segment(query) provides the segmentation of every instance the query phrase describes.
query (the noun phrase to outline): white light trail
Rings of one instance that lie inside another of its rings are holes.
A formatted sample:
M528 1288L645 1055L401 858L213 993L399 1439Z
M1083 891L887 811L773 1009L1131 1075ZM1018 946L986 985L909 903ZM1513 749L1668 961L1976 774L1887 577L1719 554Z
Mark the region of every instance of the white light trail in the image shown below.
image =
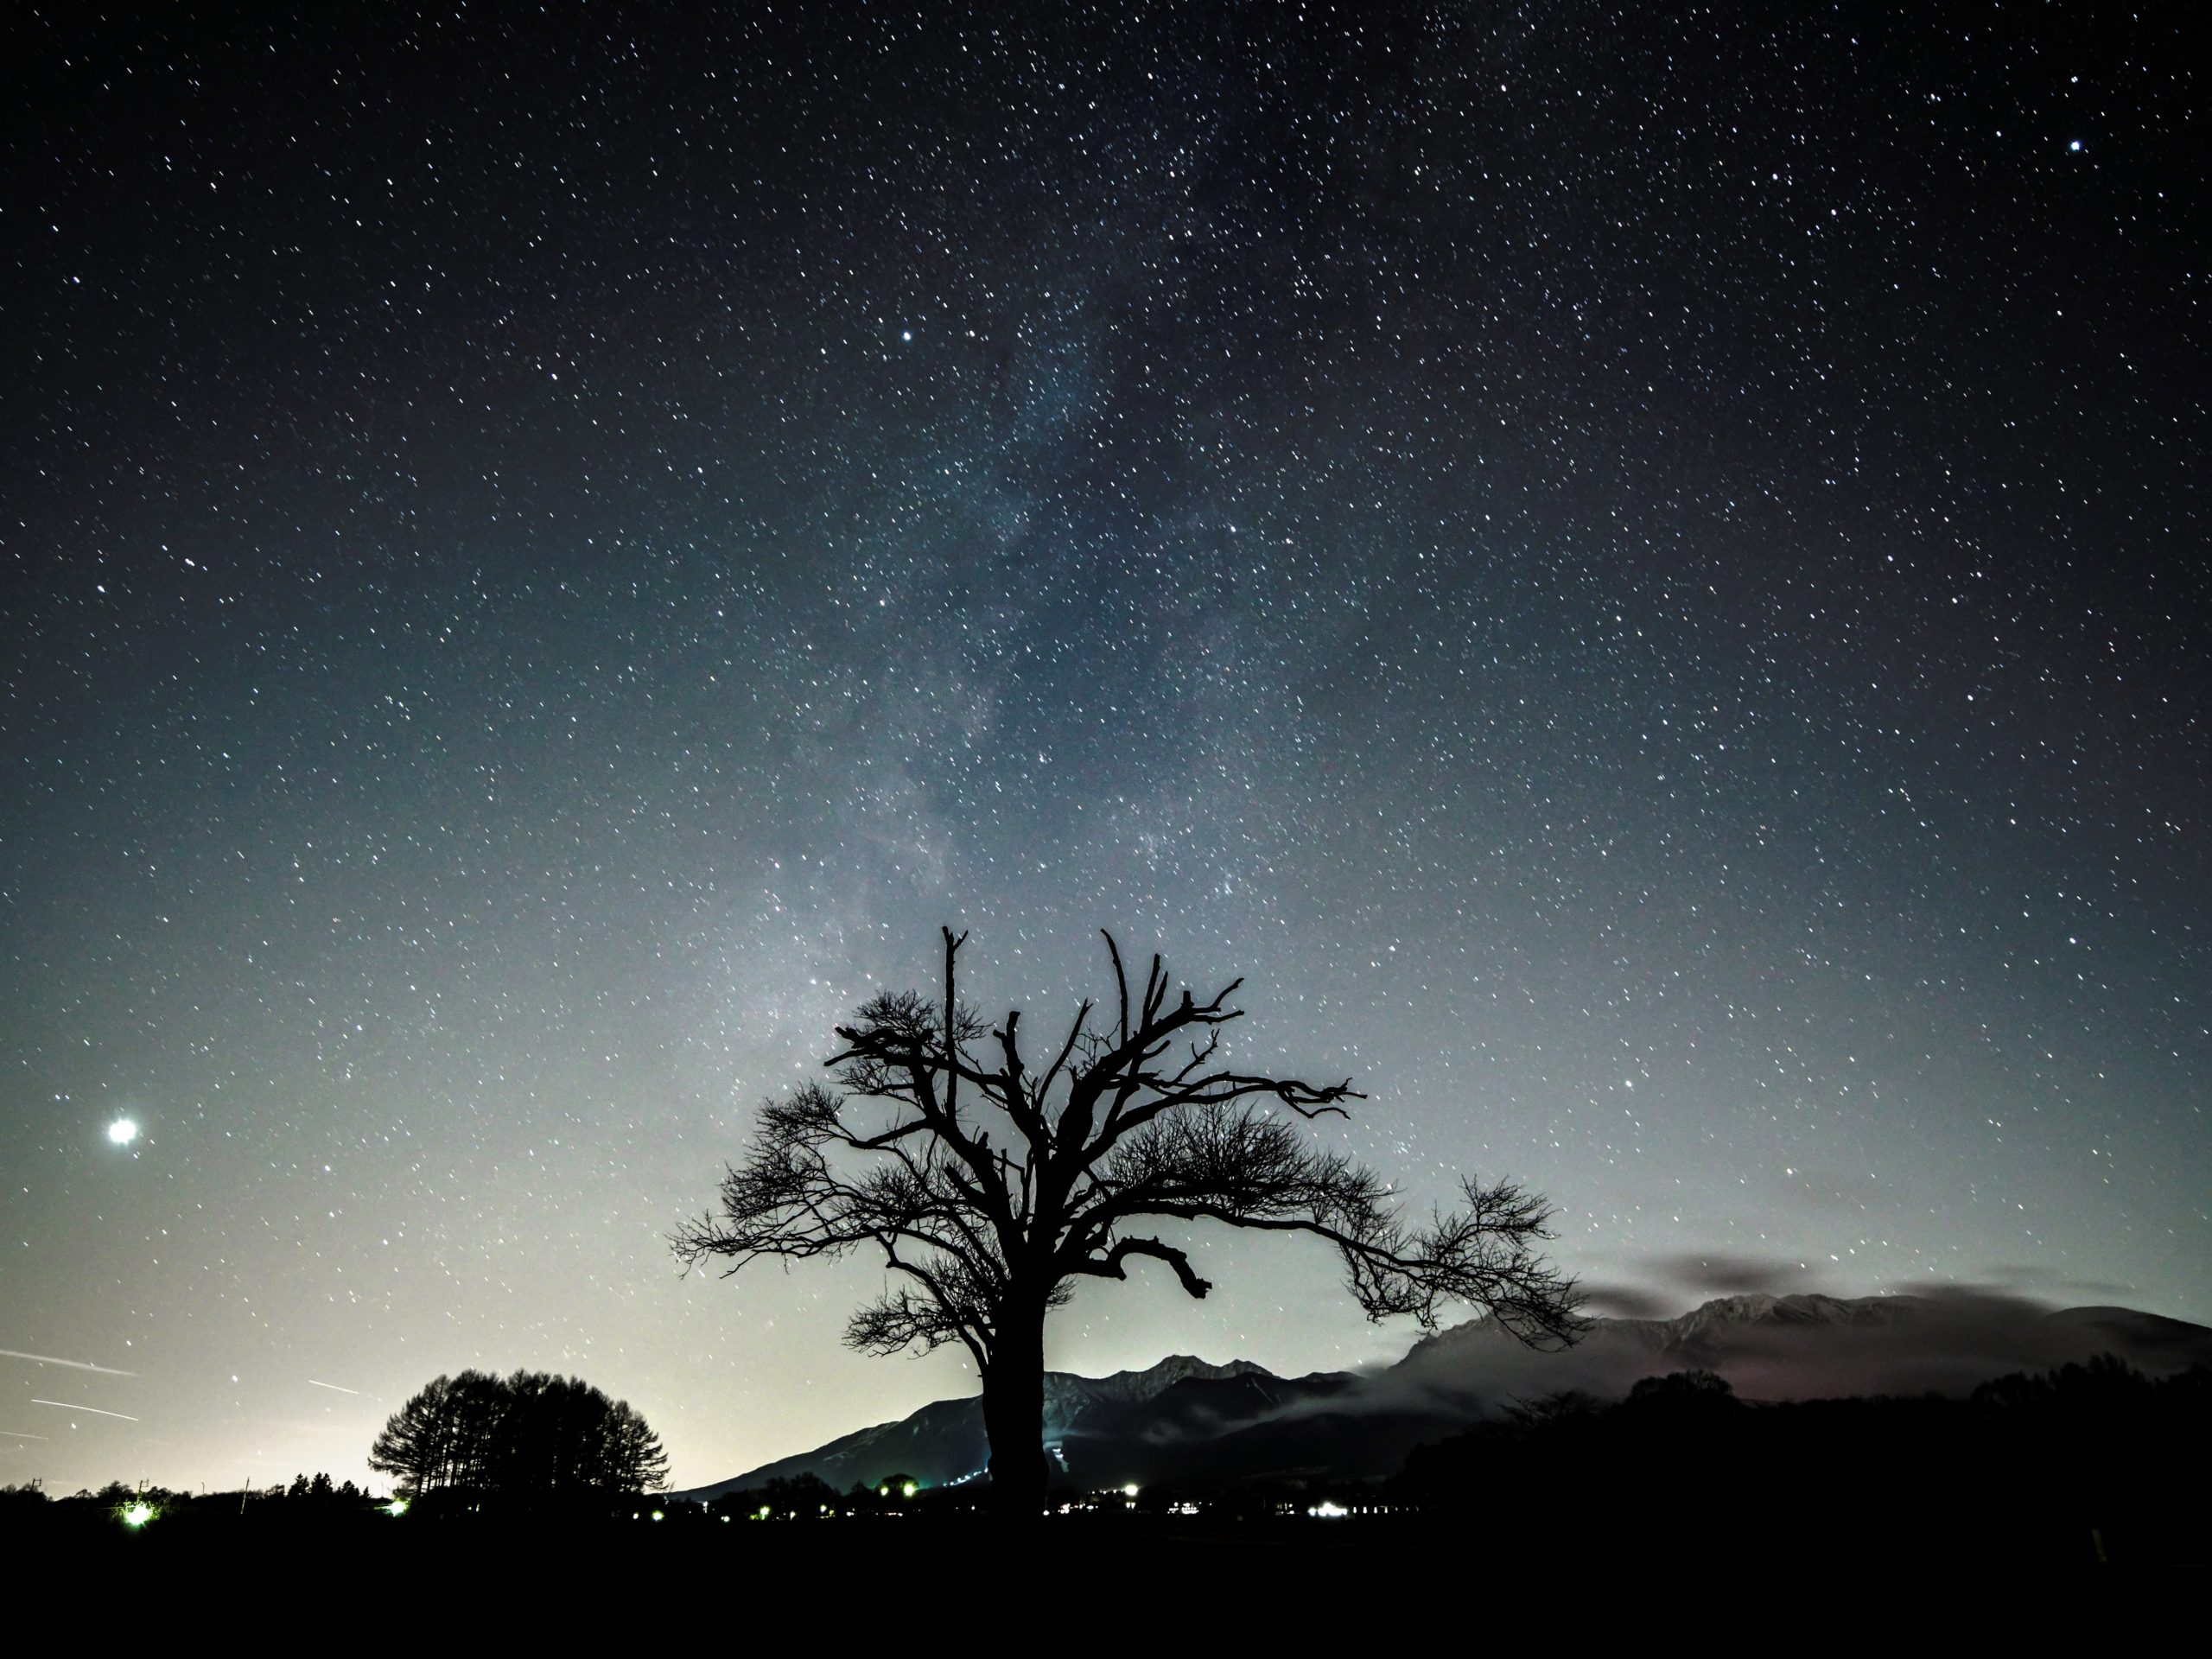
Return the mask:
M356 1389L318 1381L314 1379L307 1379L310 1385L350 1395L358 1395L362 1391Z
M34 1398L32 1403L96 1414L135 1422L141 1421L139 1418L119 1413L74 1403Z
M101 1374L124 1376L136 1376L137 1373L74 1360L19 1351L0 1350L0 1357L10 1357Z

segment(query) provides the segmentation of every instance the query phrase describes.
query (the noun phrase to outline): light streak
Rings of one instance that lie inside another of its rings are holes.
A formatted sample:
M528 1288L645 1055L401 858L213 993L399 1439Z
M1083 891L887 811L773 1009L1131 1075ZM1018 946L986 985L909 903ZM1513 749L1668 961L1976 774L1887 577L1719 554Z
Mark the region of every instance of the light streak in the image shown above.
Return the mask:
M22 1432L13 1431L0 1431L0 1434L13 1438L43 1441L50 1439L50 1437Z
M141 1421L139 1418L119 1413L74 1403L34 1398L32 1403L96 1414L135 1422Z
M356 1389L318 1381L314 1379L307 1379L310 1385L350 1395L358 1395L362 1391Z
M136 1376L138 1373L60 1357L10 1350L0 1350L0 1357L10 1357L101 1374L124 1376Z

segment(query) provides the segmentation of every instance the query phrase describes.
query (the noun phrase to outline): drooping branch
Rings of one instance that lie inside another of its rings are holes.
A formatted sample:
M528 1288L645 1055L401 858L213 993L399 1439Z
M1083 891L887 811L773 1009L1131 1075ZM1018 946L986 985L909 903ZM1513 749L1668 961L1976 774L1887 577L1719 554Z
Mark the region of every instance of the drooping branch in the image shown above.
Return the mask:
M1216 1102L1154 1122L1109 1155L1071 1242L1085 1251L1119 1249L1115 1230L1137 1217L1216 1222L1243 1230L1306 1233L1334 1245L1344 1268L1346 1287L1371 1319L1408 1313L1426 1329L1434 1327L1441 1305L1458 1300L1486 1311L1519 1339L1538 1345L1564 1345L1586 1329L1573 1281L1547 1263L1538 1246L1552 1238L1548 1205L1515 1183L1462 1181L1464 1209L1433 1214L1427 1226L1411 1227L1400 1217L1395 1196L1379 1177L1342 1155L1311 1149L1283 1119Z
M860 1352L886 1357L912 1347L926 1353L957 1339L963 1342L982 1363L984 1349L981 1342L931 1297L917 1298L902 1288L861 1308L849 1320L844 1338L846 1344Z
M1192 1267L1187 1253L1155 1237L1124 1238L1116 1242L1103 1257L1082 1257L1069 1270L1078 1274L1123 1280L1128 1276L1122 1262L1131 1255L1161 1260L1171 1267L1185 1290L1193 1298L1203 1299L1211 1288L1211 1282L1198 1276Z
M671 1240L687 1268L714 1259L728 1262L730 1273L762 1256L796 1260L841 1255L860 1245L874 1244L894 1256L904 1246L946 1259L981 1297L1004 1278L1001 1255L974 1224L975 1204L957 1167L932 1150L917 1155L905 1146L911 1123L877 1135L857 1134L846 1124L843 1101L819 1085L810 1084L763 1109L747 1160L726 1170L717 1213L685 1224ZM840 1148L890 1159L845 1174L827 1154Z

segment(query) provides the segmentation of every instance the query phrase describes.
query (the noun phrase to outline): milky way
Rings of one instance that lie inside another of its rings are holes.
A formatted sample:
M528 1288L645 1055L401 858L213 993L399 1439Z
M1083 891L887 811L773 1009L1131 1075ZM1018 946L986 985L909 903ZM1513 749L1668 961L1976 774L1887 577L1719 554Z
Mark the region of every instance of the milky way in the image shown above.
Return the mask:
M1521 1176L1559 1205L1557 1255L1615 1306L1684 1306L1731 1284L1868 1292L1973 1283L2208 1319L2205 686L2203 138L2177 11L1915 7L1898 15L1564 5L1111 9L1061 20L849 7L474 13L449 21L261 8L233 29L9 12L1 359L1 1163L0 1480L203 1482L356 1474L375 1427L422 1382L466 1365L570 1370L642 1410L692 1483L972 1387L957 1359L865 1360L836 1342L874 1266L679 1280L664 1235L705 1206L759 1100L809 1073L858 999L932 977L940 923L971 928L976 1001L1052 1025L1102 983L1104 926L1206 991L1247 976L1236 1055L1370 1094L1340 1141L1431 1203L1463 1172ZM1211 1300L1158 1282L1085 1288L1053 1327L1052 1363L1095 1373L1183 1351L1295 1372L1394 1354L1409 1333L1364 1325L1321 1252L1198 1237Z

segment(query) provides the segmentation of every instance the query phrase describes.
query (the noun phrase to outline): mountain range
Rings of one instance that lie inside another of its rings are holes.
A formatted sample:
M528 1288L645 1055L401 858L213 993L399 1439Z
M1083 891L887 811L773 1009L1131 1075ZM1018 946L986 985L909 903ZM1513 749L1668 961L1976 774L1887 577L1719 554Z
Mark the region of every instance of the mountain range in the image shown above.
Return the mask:
M1571 1389L1616 1399L1642 1377L1695 1368L1719 1372L1745 1399L1777 1401L1878 1394L1961 1393L2005 1372L2044 1370L2107 1351L2155 1376L2212 1362L2212 1328L2117 1306L2059 1310L1998 1293L1960 1292L1843 1299L1815 1294L1729 1296L1673 1319L1601 1319L1573 1349L1546 1354L1526 1349L1486 1319L1426 1336L1396 1364L1368 1373L1321 1372L1286 1379L1246 1360L1215 1364L1185 1355L1101 1379L1047 1372L1043 1437L1063 1472L1084 1486L1138 1484L1219 1484L1262 1478L1367 1478L1394 1472L1417 1444L1451 1434L1506 1402ZM701 1499L810 1473L840 1491L899 1472L931 1486L972 1479L988 1460L979 1399L936 1401L899 1421L864 1428L814 1449L678 1495Z

